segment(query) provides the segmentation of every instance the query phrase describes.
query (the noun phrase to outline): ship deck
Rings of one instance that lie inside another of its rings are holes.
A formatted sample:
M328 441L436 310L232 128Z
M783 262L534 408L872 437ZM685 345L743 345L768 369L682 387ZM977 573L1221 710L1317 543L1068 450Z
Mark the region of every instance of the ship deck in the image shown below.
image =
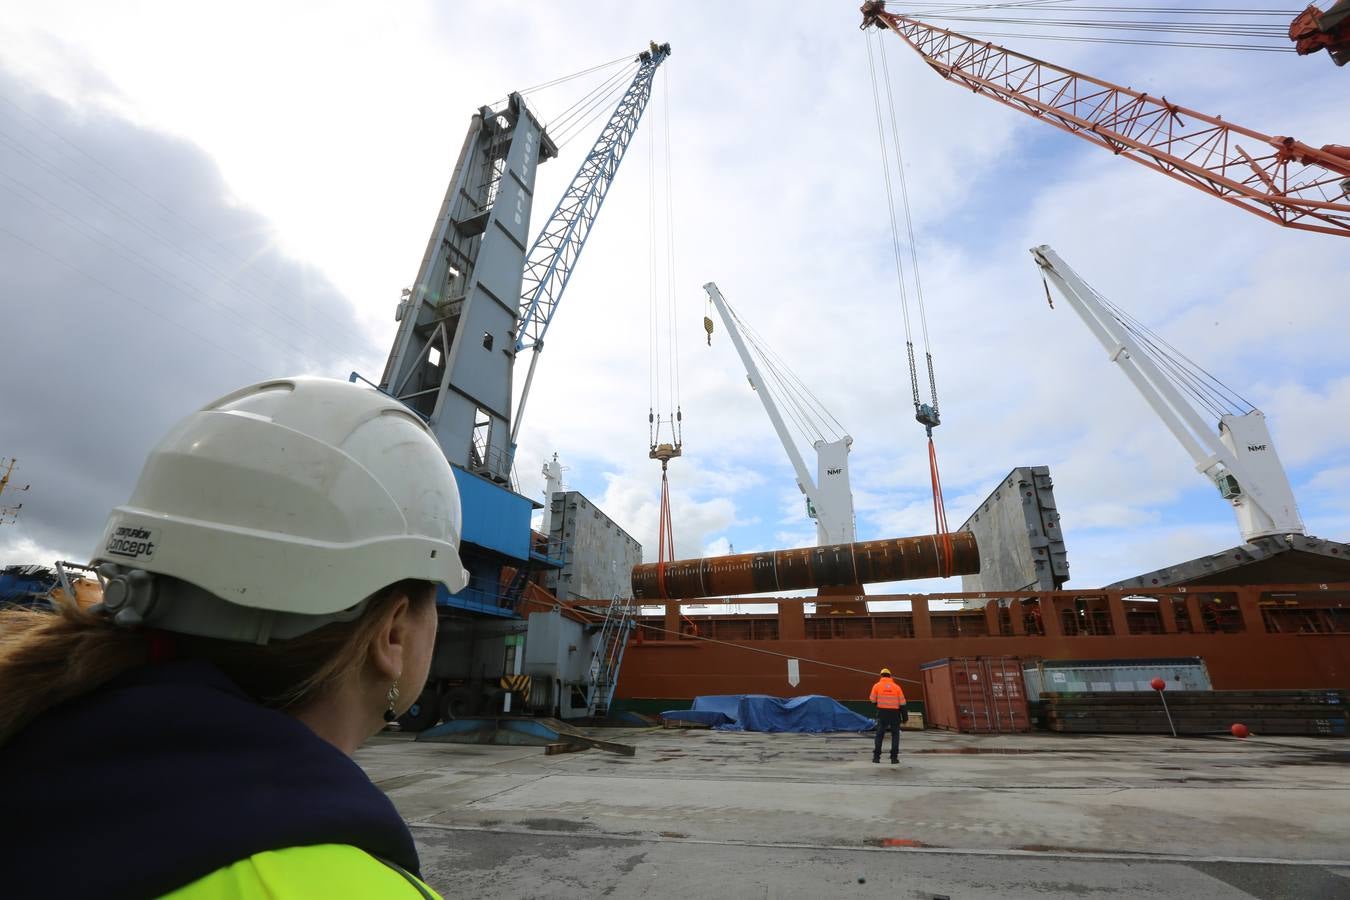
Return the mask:
M542 748L419 743L397 734L378 736L356 758L412 825L428 882L446 897L930 897L975 898L1038 897L1328 898L1350 896L1350 742L1336 739L1107 737L1056 735L974 736L935 732L904 732L901 766L870 763L870 735L778 735L689 730L596 728L595 735L636 746L632 758L595 750L548 757Z

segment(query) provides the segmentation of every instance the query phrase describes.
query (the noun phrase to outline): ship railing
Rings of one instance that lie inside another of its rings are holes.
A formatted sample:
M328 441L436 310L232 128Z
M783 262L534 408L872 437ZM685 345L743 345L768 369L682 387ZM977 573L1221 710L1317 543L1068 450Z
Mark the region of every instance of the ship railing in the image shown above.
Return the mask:
M747 602L744 597L699 599L709 611L682 615L676 628L662 615L641 615L637 625L643 641L685 641L706 638L729 641L804 639L885 639L1003 637L1083 638L1201 634L1216 635L1254 633L1315 635L1350 633L1350 582L1230 586L1184 586L1118 589L876 595L865 598L872 604L907 603L910 608L864 614L808 615L805 606L810 598L754 598L755 604L777 606L777 613L731 614L731 609Z

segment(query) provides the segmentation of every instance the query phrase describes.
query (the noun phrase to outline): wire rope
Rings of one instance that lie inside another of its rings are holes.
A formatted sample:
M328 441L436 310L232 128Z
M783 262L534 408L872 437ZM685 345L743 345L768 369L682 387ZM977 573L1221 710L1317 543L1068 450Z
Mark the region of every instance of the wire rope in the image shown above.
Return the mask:
M632 60L634 54L628 53L609 61L598 64L571 74L559 77L546 82L519 90L518 93L525 95L544 90L623 62Z
M581 112L566 125L557 130L554 137L555 143L560 150L581 134L585 133L590 126L602 116L612 115L615 97L619 96L628 89L631 79L625 81L625 76L630 75L630 71L626 69L619 73L618 79L609 84L605 93L597 93Z
M927 369L932 405L936 412L938 408L938 400L932 364L932 358L924 295L922 287L912 215L896 114L887 60L888 53L884 44L879 44L883 78L886 88L887 100L890 111L890 120L898 179L901 189L901 194L911 259L911 275L914 280L917 305L920 319L924 353L927 361ZM911 368L913 363L911 354Z
M846 432L839 421L782 358L755 329L743 320L730 304L726 303L728 311L749 348L763 371L773 379L773 383L762 385L794 419L799 431L808 444L830 437L837 440Z
M671 353L675 360L674 379L674 391L677 419L682 416L679 358L679 340L674 318L674 299L677 295L678 282L676 233L674 205L673 178L673 164L671 134L671 108L668 70L663 67L661 76L664 99L664 108L667 206L667 225L669 264L669 291L672 299L671 308L672 319L671 324L672 348Z
M1077 43L1209 49L1239 51L1282 53L1296 53L1293 48L1285 48L1247 44L1151 40L1141 39L1038 34L1030 33L975 30L961 32L969 37L992 37Z
M828 409L763 337L751 326L737 316L737 320L744 335L748 335L748 341L761 353L776 362L796 384L823 418L827 418L837 430L836 436L842 436L846 430L840 421L830 413Z
M901 251L899 245L899 227L896 219L894 195L891 174L891 168L887 146L870 31L865 31L865 38L880 148L888 214L891 226L892 251L895 267L908 355L913 401L917 410L920 403L917 376L913 356L913 341Z

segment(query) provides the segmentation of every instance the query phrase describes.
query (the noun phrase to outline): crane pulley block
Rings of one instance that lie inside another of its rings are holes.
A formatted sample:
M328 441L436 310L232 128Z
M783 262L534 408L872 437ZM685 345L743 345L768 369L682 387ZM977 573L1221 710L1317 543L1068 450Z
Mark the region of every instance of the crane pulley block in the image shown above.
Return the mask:
M1289 30L1289 37L1294 43L1297 55L1309 55L1325 49L1336 66L1343 66L1350 62L1350 0L1342 0L1324 12L1311 4L1292 21Z

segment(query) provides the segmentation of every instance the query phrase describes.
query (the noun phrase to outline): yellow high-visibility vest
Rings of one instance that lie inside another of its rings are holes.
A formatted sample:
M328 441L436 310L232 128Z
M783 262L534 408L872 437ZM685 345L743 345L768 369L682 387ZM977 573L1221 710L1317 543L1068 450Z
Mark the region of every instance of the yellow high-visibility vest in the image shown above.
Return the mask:
M166 900L310 900L351 897L386 900L441 900L440 896L410 873L350 845L325 844L262 852L222 868L166 895Z

